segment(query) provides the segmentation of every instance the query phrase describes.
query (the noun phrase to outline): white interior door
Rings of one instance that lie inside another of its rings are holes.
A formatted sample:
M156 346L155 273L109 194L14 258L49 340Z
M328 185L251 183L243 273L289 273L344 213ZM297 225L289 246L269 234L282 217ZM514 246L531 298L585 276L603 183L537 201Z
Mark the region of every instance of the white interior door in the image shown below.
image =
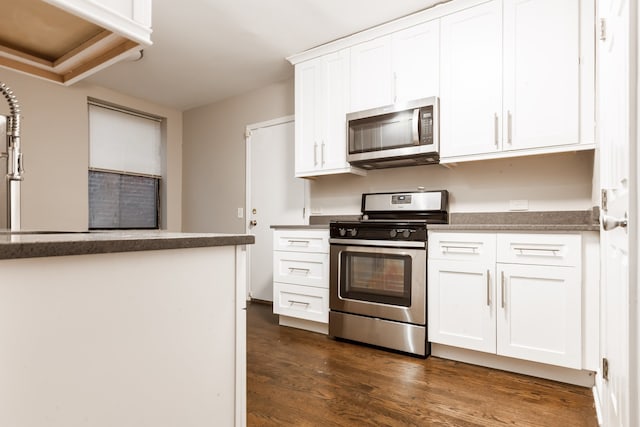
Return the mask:
M634 105L636 96L631 90L636 85L635 50L630 50L632 29L636 24L636 17L631 13L629 0L601 0L598 4L599 21L604 23L599 46L600 54L598 74L598 102L600 153L600 184L603 189L601 247L601 314L600 345L601 367L597 380L598 394L604 426L638 426L637 412L638 400L637 389L630 377L637 370L638 362L631 337L636 334L635 309L632 303L635 290L635 263L629 261L636 259L630 252L629 231L634 231L637 224L635 206L630 195L635 193L637 183L629 177L636 177L636 161L631 152L631 140L636 125ZM629 226L619 223L627 218L633 219Z
M267 301L273 301L273 250L272 225L297 225L306 223L305 212L305 202L306 184L305 180L294 177L294 124L293 117L287 117L282 119L250 125L247 129L247 204L246 208L247 232L255 236L255 245L249 245L248 258L248 299L257 299Z

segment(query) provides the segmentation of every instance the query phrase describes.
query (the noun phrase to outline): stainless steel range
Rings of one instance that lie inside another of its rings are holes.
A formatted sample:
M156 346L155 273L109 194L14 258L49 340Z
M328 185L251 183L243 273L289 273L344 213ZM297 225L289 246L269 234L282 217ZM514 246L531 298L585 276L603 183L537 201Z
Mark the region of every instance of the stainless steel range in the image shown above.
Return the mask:
M329 335L427 357L430 353L430 347L427 341L427 224L448 223L448 191L439 191L392 193L368 193L362 195L362 221L335 221L330 223L330 300Z

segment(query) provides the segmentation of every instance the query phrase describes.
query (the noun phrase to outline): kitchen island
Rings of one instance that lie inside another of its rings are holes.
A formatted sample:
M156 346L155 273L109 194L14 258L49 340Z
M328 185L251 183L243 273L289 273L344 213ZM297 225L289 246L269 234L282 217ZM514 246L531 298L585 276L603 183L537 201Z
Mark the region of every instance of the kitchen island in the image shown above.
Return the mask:
M0 234L0 425L31 426L197 426L212 425L229 426L245 424L246 362L245 245L255 242L250 235L200 234L134 231L130 232Z

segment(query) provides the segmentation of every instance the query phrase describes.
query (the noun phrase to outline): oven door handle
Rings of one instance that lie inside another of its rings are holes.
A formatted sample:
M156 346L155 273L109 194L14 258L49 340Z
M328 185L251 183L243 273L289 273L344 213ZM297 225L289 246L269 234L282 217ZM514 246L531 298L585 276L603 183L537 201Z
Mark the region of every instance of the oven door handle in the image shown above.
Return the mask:
M329 244L337 244L351 246L389 247L400 248L415 248L426 249L426 242L420 241L404 241L382 240L349 239L329 238Z

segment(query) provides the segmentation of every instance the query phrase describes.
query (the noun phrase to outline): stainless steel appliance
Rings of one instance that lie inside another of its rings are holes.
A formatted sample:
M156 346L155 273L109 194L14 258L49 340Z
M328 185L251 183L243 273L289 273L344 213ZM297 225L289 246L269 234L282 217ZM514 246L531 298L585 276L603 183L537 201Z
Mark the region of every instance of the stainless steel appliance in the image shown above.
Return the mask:
M448 191L439 191L392 193L368 193L362 195L362 221L335 221L330 223L330 296L329 335L370 344L422 356L427 356L431 353L427 340L427 228L429 223L448 223Z
M383 168L439 163L439 101L437 97L429 97L405 103L347 114L348 130L348 146L347 159L352 165L367 169Z

